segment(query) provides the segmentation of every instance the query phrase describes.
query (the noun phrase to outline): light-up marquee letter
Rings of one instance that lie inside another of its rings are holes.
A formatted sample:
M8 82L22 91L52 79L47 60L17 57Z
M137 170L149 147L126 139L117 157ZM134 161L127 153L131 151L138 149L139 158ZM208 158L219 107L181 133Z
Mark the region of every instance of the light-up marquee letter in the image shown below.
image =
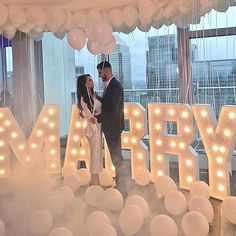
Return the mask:
M194 105L192 107L194 115L201 137L207 154L209 167L209 182L211 194L212 196L217 198L222 199L230 193L229 182L229 167L228 165L231 160L232 154L235 146L236 140L236 130L235 126L236 122L236 106L223 106L219 117L218 124L211 105Z
M155 181L156 177L164 174L168 174L168 163L167 154L173 154L178 155L179 165L179 172L180 188L190 189L191 185L198 177L198 165L197 154L194 150L190 145L194 139L193 120L193 115L191 110L189 106L184 104L164 104L150 103L148 106L149 132L150 138L150 156L151 168L152 180ZM176 123L177 129L177 133L173 135L168 133L168 122Z
M9 152L9 144L12 149L21 165L24 168L33 168L40 160L41 154L41 150L44 144L44 150L46 170L51 174L59 173L61 172L60 147L60 141L58 111L58 106L54 105L45 105L42 110L38 118L32 131L28 141L26 139L22 131L8 108L0 108L0 175L5 176L9 174L10 167Z
M87 125L86 119L84 119L79 115L77 106L76 105L72 105L72 109L71 116L70 125L68 134L67 145L64 164L62 172L64 176L68 174L77 170L77 167L78 161L85 161L86 163L87 168L89 168L90 162L90 158L89 145L87 140L85 136L85 129Z

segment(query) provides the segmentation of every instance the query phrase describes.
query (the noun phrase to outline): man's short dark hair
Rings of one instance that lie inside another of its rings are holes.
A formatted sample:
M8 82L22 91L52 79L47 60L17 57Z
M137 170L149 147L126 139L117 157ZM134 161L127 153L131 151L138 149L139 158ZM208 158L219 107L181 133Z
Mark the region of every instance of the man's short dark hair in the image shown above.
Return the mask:
M107 61L103 61L97 65L97 69L110 68L112 68L110 63Z

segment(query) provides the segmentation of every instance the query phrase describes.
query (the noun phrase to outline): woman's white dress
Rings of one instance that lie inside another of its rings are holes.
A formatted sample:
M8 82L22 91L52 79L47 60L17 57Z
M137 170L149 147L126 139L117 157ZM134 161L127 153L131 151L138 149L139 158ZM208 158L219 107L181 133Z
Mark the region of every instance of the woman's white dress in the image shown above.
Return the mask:
M83 98L81 98L81 105L83 109L83 113L84 115L87 120L87 126L85 130L85 134L87 139L88 139L90 150L90 171L93 175L94 174L101 172L103 168L102 153L102 137L101 124L96 122L97 123L93 124L90 122L90 118L94 116L101 114L102 109L102 105L100 101L96 98L94 98L94 104L95 110L93 115L91 111L90 111L87 105L83 100Z

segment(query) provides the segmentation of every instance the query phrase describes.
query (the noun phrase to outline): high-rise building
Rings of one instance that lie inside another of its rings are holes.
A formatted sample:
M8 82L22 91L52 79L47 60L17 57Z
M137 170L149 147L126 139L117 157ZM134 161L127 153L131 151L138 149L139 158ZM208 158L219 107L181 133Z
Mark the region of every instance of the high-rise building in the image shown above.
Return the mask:
M76 77L77 77L84 74L84 66L75 66L75 73Z
M177 87L178 76L177 63L178 65L177 58L177 39L176 35L165 35L163 36L154 36L148 37L148 49L146 56L147 61L146 68L146 74L148 93L148 102L163 102L176 101L177 97L176 91L175 89L175 94L172 94L171 89ZM170 93L171 94L167 95L168 88ZM157 90L158 88L163 89L167 90Z
M111 64L113 72L113 75L117 78L115 79L119 80L122 85L124 89L132 89L131 67L131 58L128 45L123 41L119 38L116 39L117 43L115 50L110 54L109 55L108 59ZM99 89L103 89L104 86L100 79L99 82ZM98 55L98 62L101 62L103 59L102 55Z

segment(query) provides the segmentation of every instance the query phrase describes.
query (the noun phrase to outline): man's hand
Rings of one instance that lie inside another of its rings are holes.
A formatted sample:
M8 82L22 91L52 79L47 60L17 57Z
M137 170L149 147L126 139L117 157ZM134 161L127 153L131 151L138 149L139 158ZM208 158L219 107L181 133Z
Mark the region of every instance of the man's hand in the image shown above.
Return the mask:
M94 124L96 123L96 118L95 117L91 117L90 120L91 123Z

